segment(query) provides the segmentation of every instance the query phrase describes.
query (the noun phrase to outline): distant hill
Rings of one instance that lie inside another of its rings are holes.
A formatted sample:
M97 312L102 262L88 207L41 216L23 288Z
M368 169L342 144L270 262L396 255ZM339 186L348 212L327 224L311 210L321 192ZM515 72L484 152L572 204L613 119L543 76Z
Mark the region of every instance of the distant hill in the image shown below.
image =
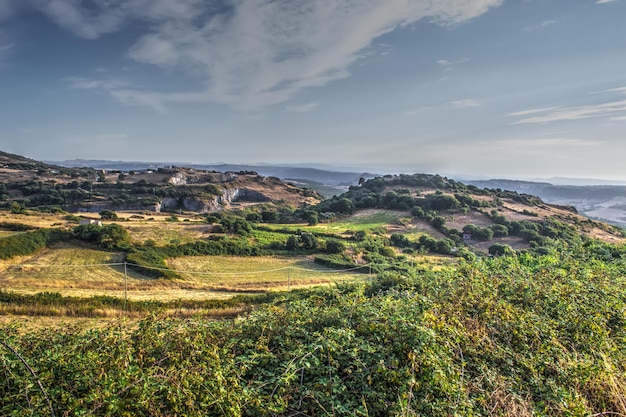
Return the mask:
M45 210L56 210L98 212L104 210L130 210L211 212L237 207L250 203L276 203L297 207L304 204L314 204L322 199L317 192L284 182L275 177L265 177L253 171L245 170L222 172L185 167L174 167L125 171L81 166L78 162L75 167L61 166L37 161L12 154L0 153L0 201L6 207L16 203L21 207Z
M626 227L626 185L556 185L546 182L538 182L501 179L494 179L490 180L463 180L464 183L483 188L508 190L537 196L548 203L574 206L582 214L588 217L606 221L622 227Z
M79 159L62 161L54 163L67 167L88 167L100 169L130 171L137 170L155 169L160 167L179 166L209 171L213 170L221 172L253 171L264 176L271 176L283 179L306 180L328 186L346 187L357 184L361 177L367 179L377 176L370 173L349 172L302 167L264 165L222 164L196 164L180 162L135 162Z

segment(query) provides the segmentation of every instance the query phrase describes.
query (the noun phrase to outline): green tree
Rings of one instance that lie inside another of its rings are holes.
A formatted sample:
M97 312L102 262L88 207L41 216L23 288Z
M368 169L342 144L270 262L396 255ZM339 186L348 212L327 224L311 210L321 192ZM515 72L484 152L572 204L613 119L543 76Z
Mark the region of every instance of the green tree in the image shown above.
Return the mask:
M511 246L505 244L501 244L497 243L492 245L487 249L490 255L498 256L509 255L514 253L514 251Z
M300 244L303 249L309 250L314 249L317 247L318 243L317 239L313 234L309 233L302 233L300 237Z
M330 254L338 254L343 252L346 248L346 244L343 242L336 239L330 239L326 240L326 252Z
M116 248L123 248L127 247L130 243L131 239L129 234L126 229L125 229L119 225L114 223L101 228L98 238L98 243L105 248L109 249Z
M99 214L102 220L118 220L118 216L117 215L114 211L110 210L103 210L99 212Z
M299 238L295 235L290 235L287 240L285 244L286 249L291 251L295 251L298 250L299 246Z
M446 220L446 219L440 216L436 216L432 221L432 226L437 229L441 229L445 226Z
M20 203L15 201L10 204L9 208L11 213L14 214L25 214L26 212L26 207Z

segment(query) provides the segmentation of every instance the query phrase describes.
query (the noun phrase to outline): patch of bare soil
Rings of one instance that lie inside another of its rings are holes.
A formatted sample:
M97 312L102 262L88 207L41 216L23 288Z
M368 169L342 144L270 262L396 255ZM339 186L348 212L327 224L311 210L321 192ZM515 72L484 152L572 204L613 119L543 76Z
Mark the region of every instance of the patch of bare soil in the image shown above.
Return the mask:
M508 236L510 237L502 237L494 238L488 241L474 241L468 242L470 245L482 251L487 252L489 247L495 244L505 244L510 246L516 250L521 250L528 249L529 245L527 241L522 238L518 237Z
M492 225L493 221L486 215L478 211L472 210L465 214L461 213L457 213L450 215L445 216L446 220L446 227L450 229L456 228L454 229L462 230L464 226L471 224L481 227L486 227Z

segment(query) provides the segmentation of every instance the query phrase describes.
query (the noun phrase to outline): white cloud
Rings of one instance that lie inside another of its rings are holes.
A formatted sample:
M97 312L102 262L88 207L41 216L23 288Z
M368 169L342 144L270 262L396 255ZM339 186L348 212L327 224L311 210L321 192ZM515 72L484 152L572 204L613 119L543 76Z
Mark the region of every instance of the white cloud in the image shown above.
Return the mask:
M453 101L450 103L453 107L458 108L466 108L479 107L480 103L477 101L473 99L463 99L461 100Z
M228 104L235 108L252 109L287 101L304 88L322 86L334 80L348 77L351 66L365 55L374 40L384 34L422 19L428 19L442 25L454 25L476 17L501 4L503 0L451 0L444 2L434 2L422 0L390 0L383 3L377 0L333 0L314 2L306 0L234 0L232 9L225 13L214 14L202 21L164 21L154 25L152 32L139 39L129 52L129 56L136 61L165 67L182 67L206 80L205 96L214 101ZM166 101L168 95L160 95Z
M455 66L463 64L468 62L471 60L468 58L462 58L462 59L451 61L443 59L438 60L436 63L442 67L443 71L447 72L452 70Z
M546 108L542 108L532 109L510 113L509 116L524 116L532 114L549 112L550 111L558 109L558 107L544 107Z
M319 106L319 103L315 102L312 102L301 105L290 105L286 107L287 112L288 111L295 112L309 112L313 110Z
M523 30L527 32L531 32L539 30L556 23L556 20L545 20L538 24L524 27Z
M597 0L596 3L597 4L604 4L616 1L618 0Z
M68 82L71 88L76 89L81 89L85 90L98 89L111 90L123 87L127 85L127 83L121 80L111 79L104 79L98 80L79 77L68 77L62 80Z
M502 4L503 0L388 0L384 2L376 0L231 0L224 4L202 0L101 0L88 2L79 0L0 0L0 13L7 14L19 7L36 10L46 15L60 26L82 38L94 39L119 30L136 20L147 22L147 33L140 37L129 50L128 56L136 62L164 67L183 68L205 83L206 88L200 92L157 93L152 91L110 90L121 102L146 105L163 110L168 103L203 100L224 103L236 108L252 109L288 101L302 89L320 86L349 76L351 67L368 55L375 39L398 28L423 20L446 26L452 26L477 17ZM439 64L446 70L469 60L465 58L457 61L440 60Z
M514 122L515 125L524 124L540 124L561 121L568 121L592 118L606 116L614 116L626 112L626 100L623 100L593 105L558 108L547 108L543 110L537 109L519 112L509 114L512 116L516 116L534 114L533 117L524 118Z

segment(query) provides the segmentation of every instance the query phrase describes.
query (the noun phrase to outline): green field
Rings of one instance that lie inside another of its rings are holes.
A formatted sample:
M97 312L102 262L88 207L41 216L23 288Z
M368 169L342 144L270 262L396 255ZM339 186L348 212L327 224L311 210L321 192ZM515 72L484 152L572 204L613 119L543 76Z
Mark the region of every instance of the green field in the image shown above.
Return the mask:
M385 228L390 225L396 225L401 223L405 219L410 217L404 212L384 210L367 210L344 219L326 222L320 222L318 225L310 226L304 223L293 225L276 225L270 224L266 226L277 229L296 230L301 230L313 232L342 234L351 231L370 230L380 228Z

